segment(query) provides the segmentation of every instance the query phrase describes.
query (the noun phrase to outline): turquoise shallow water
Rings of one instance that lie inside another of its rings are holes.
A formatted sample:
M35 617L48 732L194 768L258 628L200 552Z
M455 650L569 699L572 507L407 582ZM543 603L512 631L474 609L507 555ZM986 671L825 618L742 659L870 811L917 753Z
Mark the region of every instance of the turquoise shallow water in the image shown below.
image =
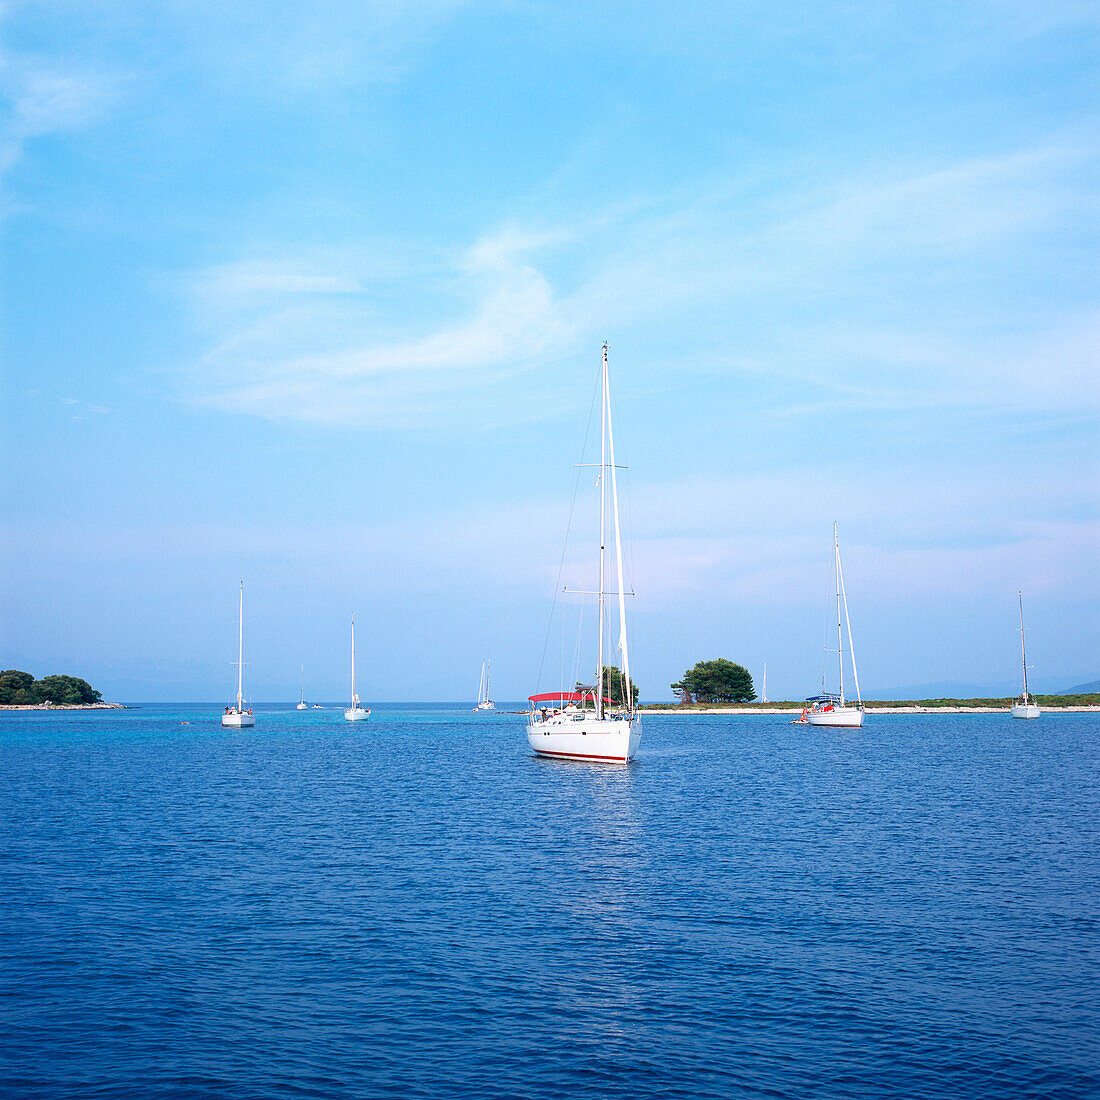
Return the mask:
M999 715L871 716L862 731L803 729L779 717L647 717L638 761L626 768L538 760L529 754L520 715L471 715L468 706L378 706L366 727L344 724L339 711L259 710L255 730L222 731L218 707L158 706L123 712L0 714L0 993L4 1006L0 1092L22 1096L222 1097L533 1096L1097 1097L1100 1085L1100 715L1057 715L1024 724Z

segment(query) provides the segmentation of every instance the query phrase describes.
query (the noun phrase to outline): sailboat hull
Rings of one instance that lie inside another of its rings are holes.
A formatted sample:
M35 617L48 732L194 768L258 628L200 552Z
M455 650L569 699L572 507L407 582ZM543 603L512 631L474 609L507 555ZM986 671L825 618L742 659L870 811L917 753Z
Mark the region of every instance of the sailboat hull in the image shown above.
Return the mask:
M344 714L345 719L352 722L359 721L364 721L368 719L370 714L370 709L354 708L346 708Z
M223 727L238 728L253 727L255 724L255 716L249 713L245 713L231 712L222 716L221 723Z
M857 728L862 726L864 713L862 709L851 707L833 707L832 709L817 711L811 710L806 716L808 723L817 726Z
M637 719L582 719L556 716L547 720L530 723L527 729L529 745L538 756L590 762L624 764L633 759L641 739L641 721Z
M1012 706L1010 713L1012 718L1021 719L1036 719L1040 717L1040 709L1037 705L1017 703Z

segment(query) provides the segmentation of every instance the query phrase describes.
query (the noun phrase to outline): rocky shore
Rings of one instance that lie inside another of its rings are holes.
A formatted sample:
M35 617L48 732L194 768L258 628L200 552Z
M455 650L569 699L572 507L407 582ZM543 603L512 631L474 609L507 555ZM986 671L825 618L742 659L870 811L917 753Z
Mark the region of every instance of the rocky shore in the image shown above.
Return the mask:
M117 703L100 702L85 704L0 704L0 710L9 711L42 711L132 709L123 704Z

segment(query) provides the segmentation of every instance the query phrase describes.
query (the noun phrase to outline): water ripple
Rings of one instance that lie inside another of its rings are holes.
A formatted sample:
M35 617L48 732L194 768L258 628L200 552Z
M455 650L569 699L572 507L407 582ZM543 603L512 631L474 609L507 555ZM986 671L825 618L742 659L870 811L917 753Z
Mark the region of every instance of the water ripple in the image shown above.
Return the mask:
M768 718L648 719L641 757L631 768L583 767L531 758L517 717L377 707L368 730L350 731L326 712L262 713L256 730L228 734L201 708L0 718L0 987L6 1018L0 1091L27 1097L791 1097L1093 1097L1100 1094L1100 915L1100 722L1095 715L1052 716L1024 725L996 716L899 716L877 719L858 734L798 729Z

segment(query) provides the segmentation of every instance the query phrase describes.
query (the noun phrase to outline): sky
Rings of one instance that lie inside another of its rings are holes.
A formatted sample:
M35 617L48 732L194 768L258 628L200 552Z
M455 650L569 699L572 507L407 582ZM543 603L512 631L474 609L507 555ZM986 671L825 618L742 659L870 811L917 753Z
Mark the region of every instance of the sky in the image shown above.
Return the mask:
M767 677L769 697L803 698L820 688L837 522L861 686L868 697L947 683L1013 692L1020 680L1017 590L1024 592L1031 685L1054 691L1100 677L1100 283L1097 260L1100 231L1100 4L1069 0L607 3L432 0L227 4L210 0L10 0L0 8L0 229L3 239L0 411L0 666L82 676L113 700L227 700L235 690L238 583L245 581L246 693L258 702L294 699L347 697L349 617L356 613L359 695L370 700L474 700L482 661L492 658L494 696L508 701L560 686L541 673L575 477L604 341L608 342L630 567L632 668L643 699L660 700L694 662L723 656Z

